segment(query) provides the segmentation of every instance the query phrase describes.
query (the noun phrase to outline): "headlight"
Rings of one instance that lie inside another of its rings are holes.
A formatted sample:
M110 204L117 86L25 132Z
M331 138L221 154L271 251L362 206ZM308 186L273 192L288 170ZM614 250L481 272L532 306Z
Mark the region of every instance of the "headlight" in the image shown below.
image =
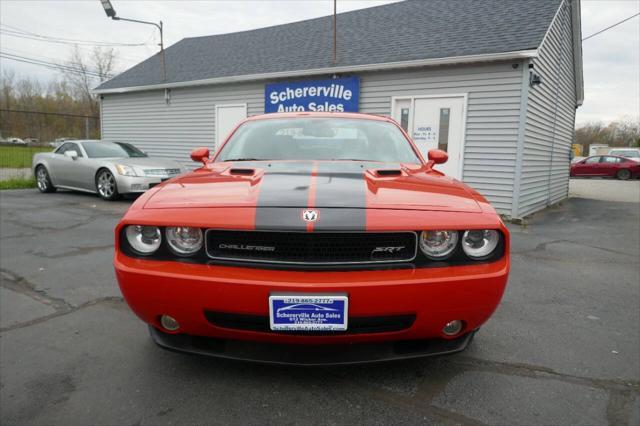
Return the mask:
M428 257L437 260L446 258L455 250L458 240L458 232L451 230L431 230L427 231L423 231L420 235L419 245L423 253Z
M127 240L132 249L141 254L149 255L153 253L159 249L161 242L161 233L158 227L152 226L131 225L127 227L125 232Z
M492 230L471 230L464 232L462 239L462 248L466 255L475 260L480 260L491 255L497 246L500 238L498 231Z
M186 256L191 255L200 250L203 244L203 237L202 232L199 228L189 227L166 227L166 235L167 241L172 251L179 255Z
M125 165L117 164L115 167L120 175L129 176L137 176L137 175L133 167Z

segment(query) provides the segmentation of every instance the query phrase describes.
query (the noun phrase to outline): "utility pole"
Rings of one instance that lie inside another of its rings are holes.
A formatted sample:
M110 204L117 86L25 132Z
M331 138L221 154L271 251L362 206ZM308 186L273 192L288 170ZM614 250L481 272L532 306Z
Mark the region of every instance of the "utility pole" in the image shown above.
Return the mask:
M333 65L335 66L337 63L337 0L334 0L333 26Z
M111 4L110 0L100 0L103 7L108 17L114 20L117 20L130 22L143 24L152 25L158 28L160 33L160 41L159 45L160 47L161 59L163 75L163 81L166 81L167 77L166 70L166 64L164 48L163 41L163 24L161 20L158 25L158 23L132 19L118 17L115 10Z

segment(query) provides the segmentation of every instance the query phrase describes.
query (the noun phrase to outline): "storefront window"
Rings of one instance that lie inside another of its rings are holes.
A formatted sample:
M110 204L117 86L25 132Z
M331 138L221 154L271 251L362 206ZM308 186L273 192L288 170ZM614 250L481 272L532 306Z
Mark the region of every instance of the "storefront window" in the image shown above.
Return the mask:
M401 111L401 127L406 131L408 131L409 111L409 108L402 108Z

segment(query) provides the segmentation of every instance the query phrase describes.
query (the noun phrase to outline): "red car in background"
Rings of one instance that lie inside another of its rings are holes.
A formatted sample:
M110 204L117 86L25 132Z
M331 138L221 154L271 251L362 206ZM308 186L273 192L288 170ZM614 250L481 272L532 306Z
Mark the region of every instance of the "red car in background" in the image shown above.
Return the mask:
M626 180L630 178L640 176L640 163L631 159L625 157L609 155L600 155L596 156L592 156L571 165L570 174L571 177L614 177L621 180Z
M284 364L344 364L446 354L463 350L480 327L490 318L502 298L509 271L509 232L494 209L480 193L432 168L448 159L445 151L430 150L427 162L395 120L370 115L339 113L288 113L252 117L241 123L211 160L207 147L195 150L191 158L204 164L201 168L153 187L133 204L116 228L115 269L120 288L131 309L149 326L153 340L164 349L221 357Z

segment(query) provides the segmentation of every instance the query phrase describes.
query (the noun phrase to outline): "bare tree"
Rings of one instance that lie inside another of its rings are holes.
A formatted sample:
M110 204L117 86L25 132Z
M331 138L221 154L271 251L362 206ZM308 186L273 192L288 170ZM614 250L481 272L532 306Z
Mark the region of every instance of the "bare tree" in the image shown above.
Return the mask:
M80 99L86 104L87 110L86 112L93 116L99 115L99 107L96 96L92 93L92 89L102 82L110 78L114 71L117 58L116 51L112 48L107 48L95 47L87 59L78 46L74 46L70 59L65 66L72 68L74 71L64 72L64 76L73 90L76 97Z
M3 70L2 74L0 77L0 84L2 88L0 95L0 104L4 108L8 109L11 106L10 103L14 93L15 82L14 84L15 77L15 73L11 70L12 71Z
M589 145L594 144L605 144L614 147L640 146L640 122L636 119L632 119L626 117L616 121L613 121L606 125L601 122L590 122L575 130L577 144L583 145L583 149L587 150Z

